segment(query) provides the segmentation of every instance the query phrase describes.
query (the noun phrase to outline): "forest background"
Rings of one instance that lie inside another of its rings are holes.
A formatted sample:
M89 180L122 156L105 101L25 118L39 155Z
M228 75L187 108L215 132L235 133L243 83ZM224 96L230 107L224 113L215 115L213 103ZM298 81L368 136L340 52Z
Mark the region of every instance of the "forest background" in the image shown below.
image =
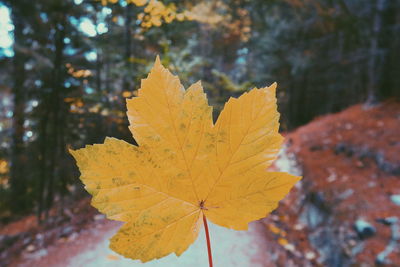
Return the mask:
M0 5L0 223L6 223L33 212L41 223L46 222L52 207L62 207L85 195L72 158L68 153L68 148L79 148L86 144L101 143L107 135L134 143L127 126L125 98L134 96L140 86L140 80L146 76L158 54L164 64L180 77L185 87L201 79L215 111L214 118L218 115L224 102L231 96L237 96L255 86L265 86L277 81L282 131L289 131L307 123L317 116L338 111L362 101L367 108L387 99L400 97L400 2L385 0L214 0L210 1L82 0L1 0Z

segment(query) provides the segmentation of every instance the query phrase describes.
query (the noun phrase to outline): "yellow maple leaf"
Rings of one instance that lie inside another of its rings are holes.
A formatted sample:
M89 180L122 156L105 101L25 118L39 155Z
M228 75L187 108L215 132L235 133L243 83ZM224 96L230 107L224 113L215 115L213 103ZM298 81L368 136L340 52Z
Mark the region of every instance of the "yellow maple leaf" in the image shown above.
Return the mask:
M165 69L158 58L147 79L143 79L137 96L127 100L128 117L132 134L139 146L135 146L114 138L106 138L104 144L89 145L82 149L70 152L76 158L81 174L81 178L88 192L93 195L92 205L111 219L126 222L112 239L110 245L112 250L126 257L140 260L144 262L174 253L179 256L192 244L197 237L203 216L216 224L238 230L246 230L249 222L264 217L277 207L278 203L300 178L286 173L265 171L276 157L283 139L278 132L279 124L275 93L276 84L260 89L254 89L238 98L230 98L215 124L212 120L212 108L208 105L206 96L199 81L185 90L178 78Z

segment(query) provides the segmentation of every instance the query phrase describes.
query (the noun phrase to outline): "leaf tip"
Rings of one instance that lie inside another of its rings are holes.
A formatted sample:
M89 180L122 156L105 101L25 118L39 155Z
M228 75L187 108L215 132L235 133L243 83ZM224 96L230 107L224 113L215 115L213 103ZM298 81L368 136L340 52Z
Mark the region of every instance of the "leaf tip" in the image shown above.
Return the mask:
M70 147L67 148L69 154L73 156L74 158L75 156L76 150L74 150Z
M200 87L202 87L202 82L203 81L199 80L193 84L196 85Z
M277 86L277 82L275 82L271 84L268 88L268 89L272 91L276 91Z
M154 66L161 65L162 65L161 62L159 55L157 55L156 58Z

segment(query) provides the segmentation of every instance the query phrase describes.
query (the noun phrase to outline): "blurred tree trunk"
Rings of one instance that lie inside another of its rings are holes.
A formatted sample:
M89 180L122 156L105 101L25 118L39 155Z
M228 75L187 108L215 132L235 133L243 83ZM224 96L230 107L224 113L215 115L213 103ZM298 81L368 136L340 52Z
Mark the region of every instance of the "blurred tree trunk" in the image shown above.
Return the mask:
M383 14L383 24L387 30L382 39L382 44L386 49L384 57L384 65L382 71L382 85L381 90L382 98L395 97L400 98L400 68L399 66L400 58L400 2L399 1L393 1L389 2Z
M30 207L26 197L27 187L25 172L26 168L26 162L24 154L24 143L23 138L24 134L25 106L25 99L24 84L26 77L25 65L27 61L26 55L18 48L20 47L24 47L25 37L23 33L25 25L24 18L22 10L23 6L17 6L17 4L13 4L12 9L12 19L14 26L14 46L13 69L13 77L14 83L13 87L14 101L12 131L11 160L11 166L10 170L11 178L10 182L11 186L11 190L13 197L13 202L11 206L15 212L24 212Z
M126 70L125 75L123 78L123 88L124 92L126 90L131 91L132 89L131 79L131 75L133 75L132 70L132 33L131 29L132 19L132 4L127 4L125 10L125 50L124 59L126 63Z
M102 62L100 56L101 58L100 48L97 48L96 51L96 89L99 94L103 93L102 92L102 82L101 78L102 72Z
M39 175L38 192L37 203L38 201L37 216L38 222L41 223L42 221L42 215L45 208L45 196L46 192L45 189L48 175L47 174L47 138L48 116L48 112L42 112L42 116L40 120L39 137L39 163L40 161L39 170ZM44 108L49 104L45 96L42 99Z
M375 104L378 99L379 83L381 71L380 71L382 63L382 52L379 46L379 39L382 27L382 14L385 4L386 0L375 0L374 6L372 7L373 11L373 18L370 42L368 66L367 87L367 104Z
M101 77L102 73L102 67L101 50L100 46L96 46L98 47L95 47L96 53L96 89L99 94L101 94L102 88L102 81ZM98 24L99 26L98 17L98 13L100 12L98 6L99 3L95 3L94 8L95 9L94 24L97 26L95 27L96 33L97 38L100 34L98 30Z
M50 97L51 99L50 103L51 107L51 138L49 139L50 153L49 157L50 157L48 168L48 174L49 174L47 187L45 219L47 219L49 215L49 211L53 203L55 186L55 179L60 177L59 168L60 170L60 154L63 150L60 150L60 128L65 126L62 125L63 117L63 93L64 85L63 87L64 74L63 76L64 68L63 63L64 39L66 35L66 17L63 8L59 10L57 10L56 18L54 23L56 31L55 36L55 44L54 67L52 75L52 84L53 90ZM61 4L59 5L63 7L65 5Z

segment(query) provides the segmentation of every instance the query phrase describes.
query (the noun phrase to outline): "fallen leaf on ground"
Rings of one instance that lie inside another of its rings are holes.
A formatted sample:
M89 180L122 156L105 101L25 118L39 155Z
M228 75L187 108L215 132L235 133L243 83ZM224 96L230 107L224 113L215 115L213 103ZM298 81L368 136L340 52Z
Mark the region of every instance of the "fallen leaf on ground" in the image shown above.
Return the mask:
M115 261L115 260L119 260L119 257L118 256L113 254L109 254L108 256L107 254L107 259Z

